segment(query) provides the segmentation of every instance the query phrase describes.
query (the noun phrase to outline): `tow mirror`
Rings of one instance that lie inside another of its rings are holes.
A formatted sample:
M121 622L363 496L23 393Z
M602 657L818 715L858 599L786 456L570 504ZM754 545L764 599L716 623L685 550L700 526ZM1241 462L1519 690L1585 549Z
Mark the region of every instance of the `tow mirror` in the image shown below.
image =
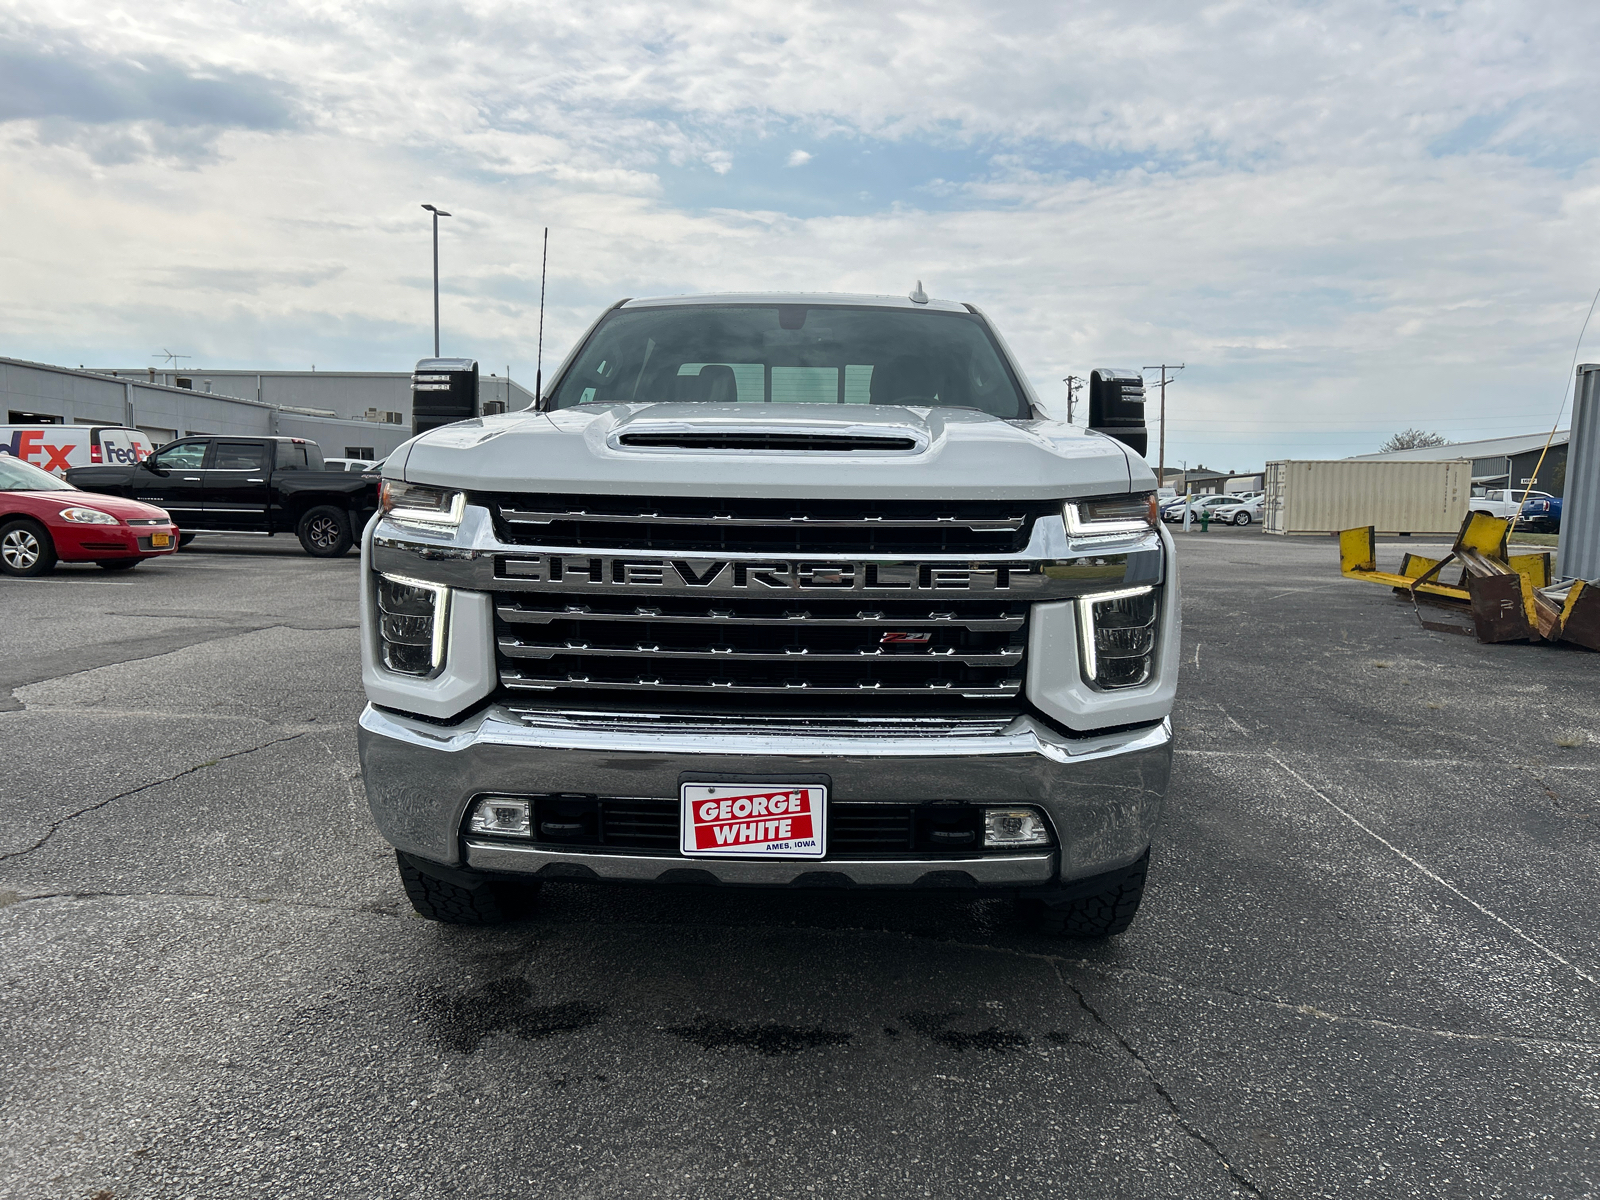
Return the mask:
M1130 369L1099 368L1091 372L1089 390L1089 428L1121 441L1142 456L1147 453L1148 433L1145 423L1144 389L1141 373Z

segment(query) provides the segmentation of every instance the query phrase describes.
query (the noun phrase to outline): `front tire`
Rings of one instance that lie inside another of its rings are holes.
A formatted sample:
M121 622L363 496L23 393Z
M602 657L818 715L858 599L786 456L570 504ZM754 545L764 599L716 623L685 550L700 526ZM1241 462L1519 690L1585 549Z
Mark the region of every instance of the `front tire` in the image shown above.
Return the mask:
M123 571L130 570L138 566L142 560L135 558L107 560L97 561L96 565L105 570L112 571Z
M415 911L425 919L450 924L472 926L489 926L502 924L525 915L531 910L533 897L537 891L537 883L520 885L484 880L469 886L443 879L418 868L413 859L396 850L396 861L403 888Z
M1132 865L1103 879L1102 885L1086 893L1059 899L1044 897L1037 916L1040 930L1049 935L1079 939L1101 939L1122 933L1130 926L1141 904L1148 872L1149 849Z
M297 528L297 536L306 553L314 557L335 558L343 555L353 546L353 537L349 515L342 509L329 504L310 508L301 518Z
M1233 519L1233 523L1237 526L1248 526L1251 522L1251 518L1249 512L1239 512Z
M0 526L0 573L18 577L40 577L53 570L58 560L53 541L44 526L37 522L26 518L16 518Z

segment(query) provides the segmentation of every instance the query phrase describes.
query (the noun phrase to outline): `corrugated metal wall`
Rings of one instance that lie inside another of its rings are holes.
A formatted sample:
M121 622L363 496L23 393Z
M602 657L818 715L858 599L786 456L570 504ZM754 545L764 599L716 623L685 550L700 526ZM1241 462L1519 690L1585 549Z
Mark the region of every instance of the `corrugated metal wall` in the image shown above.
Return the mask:
M1470 495L1471 464L1469 460L1427 461L1286 460L1267 463L1264 531L1277 534L1326 533L1372 525L1379 532L1456 534L1465 516Z
M1568 450L1567 468L1556 570L1559 576L1600 580L1600 364L1583 364L1578 367L1575 383L1574 413Z
M136 426L164 436L182 436L191 433L255 436L278 434L317 440L327 457L340 456L346 445L371 446L381 458L411 436L411 427L342 419L324 419L276 412L272 406L240 398L153 385L132 379L116 379L93 373L0 357L0 424L12 408L58 416L67 424L91 421L121 424L131 420Z

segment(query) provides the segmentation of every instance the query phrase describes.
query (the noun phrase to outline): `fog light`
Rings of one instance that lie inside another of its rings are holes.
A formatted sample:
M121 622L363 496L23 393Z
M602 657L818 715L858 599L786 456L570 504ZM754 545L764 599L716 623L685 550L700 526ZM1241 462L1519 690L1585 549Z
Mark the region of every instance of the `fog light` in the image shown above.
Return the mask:
M490 797L478 800L470 816L469 829L475 833L499 836L530 837L530 804L529 800L500 797Z
M1042 817L1034 809L1007 809L992 808L984 810L984 845L988 848L1022 846L1049 845L1049 832Z

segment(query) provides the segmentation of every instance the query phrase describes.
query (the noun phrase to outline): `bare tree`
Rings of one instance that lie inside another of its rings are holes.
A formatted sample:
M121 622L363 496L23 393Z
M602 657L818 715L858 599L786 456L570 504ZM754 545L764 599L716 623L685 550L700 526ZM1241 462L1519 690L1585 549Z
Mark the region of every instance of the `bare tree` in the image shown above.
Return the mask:
M1409 428L1390 437L1380 448L1380 452L1386 452L1436 447L1450 444L1448 439L1437 433L1425 431L1415 428Z

